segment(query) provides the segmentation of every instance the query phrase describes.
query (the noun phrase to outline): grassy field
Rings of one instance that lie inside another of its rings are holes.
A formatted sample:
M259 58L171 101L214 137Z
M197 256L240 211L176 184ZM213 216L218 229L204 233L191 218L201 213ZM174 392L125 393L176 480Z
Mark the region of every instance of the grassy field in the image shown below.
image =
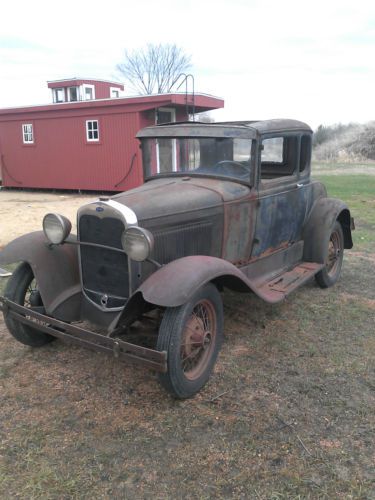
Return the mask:
M224 292L226 339L215 372L209 384L195 399L181 402L172 400L158 387L154 373L117 363L114 359L55 342L37 351L19 344L6 334L4 325L0 322L0 437L1 441L0 498L154 498L333 499L375 499L375 340L374 336L375 314L375 177L363 175L347 176L319 174L330 194L348 202L355 218L354 249L346 253L341 281L333 288L321 291L312 281L279 305L270 306L251 296Z

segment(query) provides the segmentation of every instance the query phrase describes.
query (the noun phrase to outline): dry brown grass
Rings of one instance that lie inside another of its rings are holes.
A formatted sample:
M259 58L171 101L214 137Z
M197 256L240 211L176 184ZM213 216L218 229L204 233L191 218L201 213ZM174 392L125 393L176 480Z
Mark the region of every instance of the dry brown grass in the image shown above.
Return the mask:
M280 305L270 306L251 296L224 292L226 338L214 375L202 392L192 400L174 402L158 385L154 373L119 363L114 359L56 342L37 350L20 345L7 334L4 324L0 321L0 498L152 498L337 499L375 499L375 415L375 315L374 250L366 241L346 255L342 278L334 288L322 291L312 281ZM366 229L359 228L358 235L369 234L371 242L375 232L363 211L359 219L367 223Z
M374 491L374 362L375 344L373 334L375 288L362 261L356 255L346 260L342 279L335 288L323 292L311 282L282 305L269 306L254 297L226 293L226 341L214 374L208 386L194 399L181 402L172 400L159 387L153 373L121 364L114 359L56 342L39 350L24 347L8 336L2 323L0 341L1 383L1 496L27 498L84 498L88 497L167 498L371 498ZM365 301L356 286L359 276L368 277Z

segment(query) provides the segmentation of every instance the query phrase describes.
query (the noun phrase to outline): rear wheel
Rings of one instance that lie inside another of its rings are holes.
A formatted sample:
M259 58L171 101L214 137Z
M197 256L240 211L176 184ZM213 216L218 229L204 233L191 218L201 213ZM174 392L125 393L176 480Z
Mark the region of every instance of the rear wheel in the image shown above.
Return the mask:
M322 288L327 288L332 286L337 282L340 277L344 250L344 240L343 231L340 223L336 221L332 229L329 240L327 255L324 268L315 275L315 278L318 284Z
M167 373L159 375L159 379L163 387L176 398L183 399L194 396L207 382L214 366L221 346L223 334L223 310L221 297L216 287L211 283L206 285L196 292L189 302L178 307L166 309L159 331L157 349L161 351L167 351L167 356L168 369Z
M29 264L24 262L20 264L9 279L4 294L4 296L10 300L26 307L32 307L43 306L41 298L33 272ZM13 318L8 314L4 312L4 319L9 331L15 339L26 345L34 347L40 347L54 340L54 337L22 323Z

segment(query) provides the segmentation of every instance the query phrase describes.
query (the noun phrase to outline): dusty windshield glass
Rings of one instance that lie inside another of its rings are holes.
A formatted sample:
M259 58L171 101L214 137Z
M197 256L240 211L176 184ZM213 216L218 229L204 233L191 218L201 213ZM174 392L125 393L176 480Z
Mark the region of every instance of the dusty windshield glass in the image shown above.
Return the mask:
M251 182L251 176L252 160L251 162L252 139L224 138L148 138L142 140L143 163L145 178L166 174L208 175L233 178L245 182Z

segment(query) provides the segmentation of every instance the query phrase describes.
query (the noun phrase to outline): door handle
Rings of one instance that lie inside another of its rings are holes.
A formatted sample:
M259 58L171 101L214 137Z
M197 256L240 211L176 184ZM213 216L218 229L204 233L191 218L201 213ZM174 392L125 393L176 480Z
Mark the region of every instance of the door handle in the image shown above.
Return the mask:
M304 184L302 183L298 183L297 182L296 187L299 188L303 187Z

